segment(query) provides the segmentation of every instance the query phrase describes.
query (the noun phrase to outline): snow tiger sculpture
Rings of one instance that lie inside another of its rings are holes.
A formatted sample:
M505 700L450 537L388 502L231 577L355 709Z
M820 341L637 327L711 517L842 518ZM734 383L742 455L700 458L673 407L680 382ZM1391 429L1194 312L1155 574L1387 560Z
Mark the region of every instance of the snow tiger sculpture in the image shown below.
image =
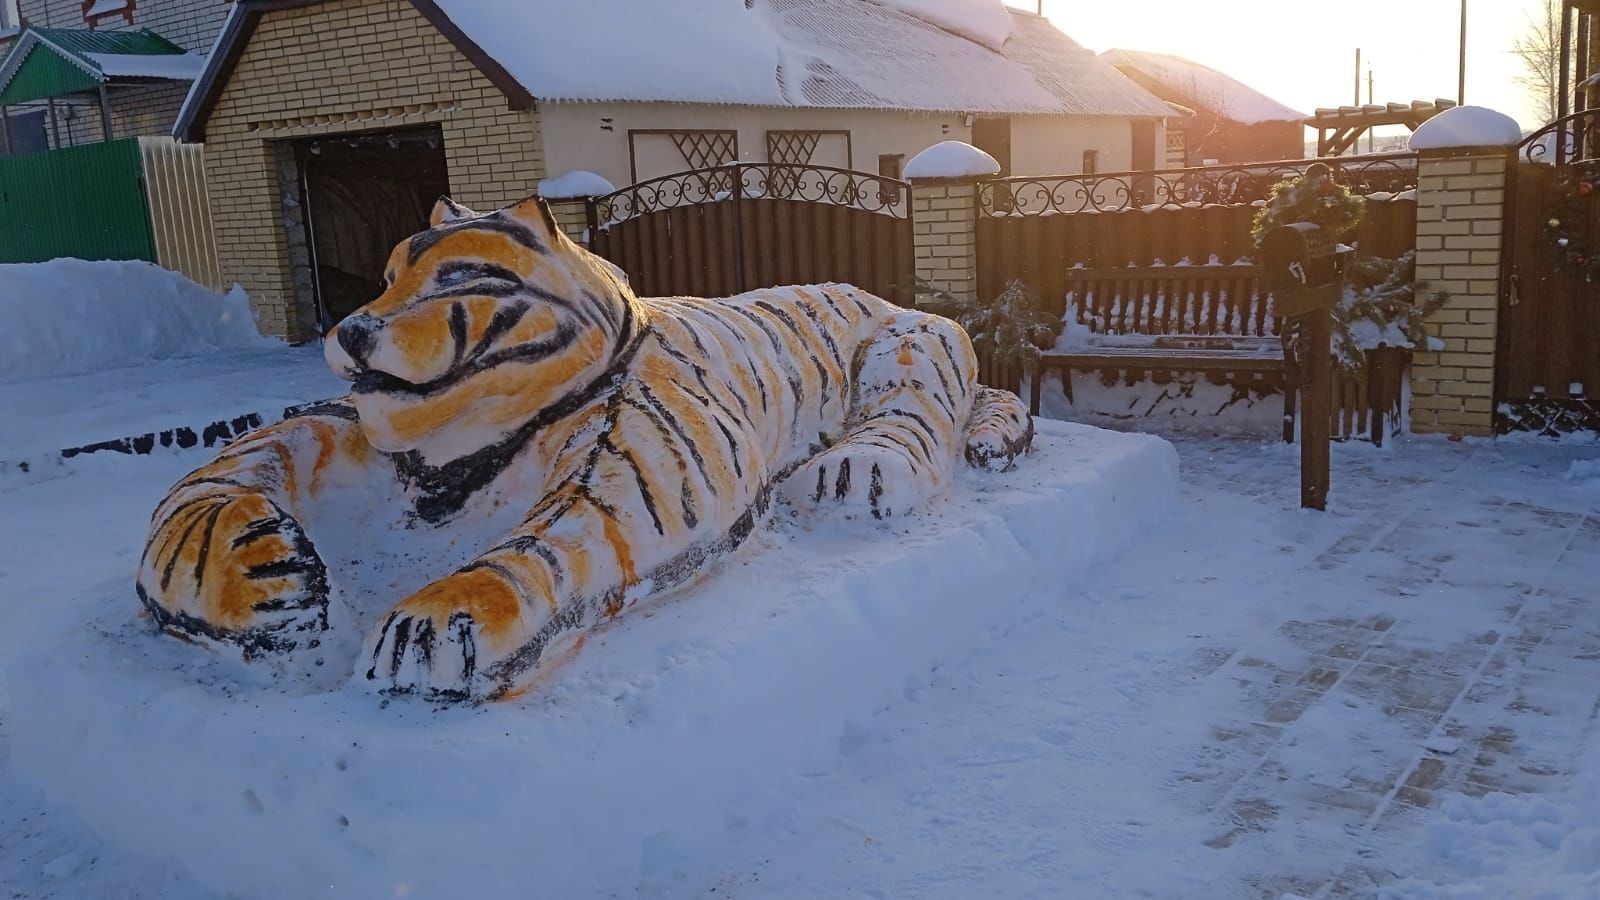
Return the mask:
M397 520L414 529L458 529L476 506L514 504L527 515L507 534L462 533L478 558L428 584L375 620L354 675L376 689L446 700L494 700L526 683L541 662L642 598L681 584L715 558L739 546L770 510L774 489L798 511L834 506L861 517L886 518L912 510L950 483L959 456L977 467L1006 468L1031 445L1033 422L1016 395L977 386L973 347L959 325L841 285L764 289L727 299L636 298L617 269L568 240L538 197L491 214L479 215L444 199L435 208L429 229L401 244L390 257L384 294L342 322L325 344L330 367L353 382L353 394L242 438L175 486L156 510L138 576L137 595L160 628L190 640L239 648L247 661L319 647L328 636L330 596L339 587L312 539L320 533L363 542L382 517L356 516L321 498L334 483L405 506Z

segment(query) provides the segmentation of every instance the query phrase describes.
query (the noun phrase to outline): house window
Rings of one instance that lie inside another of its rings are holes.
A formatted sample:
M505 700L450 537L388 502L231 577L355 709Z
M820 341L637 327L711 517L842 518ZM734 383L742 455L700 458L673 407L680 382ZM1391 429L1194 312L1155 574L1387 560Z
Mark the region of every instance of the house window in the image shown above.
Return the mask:
M829 131L773 130L767 132L768 161L773 164L790 165L822 165L849 169L852 163L849 131Z
M115 20L120 19L126 24L132 25L136 0L82 0L81 10L84 20L92 29L104 24L116 24Z
M18 0L0 0L0 33L8 32L17 29L20 24L20 19L18 7Z
M901 179L905 160L905 154L885 154L879 156L878 169L879 175L888 178Z
M1096 174L1098 170L1098 150L1087 150L1083 152L1082 161L1082 168L1081 170L1083 174Z
M738 133L732 130L678 130L634 129L628 131L632 177L635 182L682 171L718 167L734 162L738 157Z

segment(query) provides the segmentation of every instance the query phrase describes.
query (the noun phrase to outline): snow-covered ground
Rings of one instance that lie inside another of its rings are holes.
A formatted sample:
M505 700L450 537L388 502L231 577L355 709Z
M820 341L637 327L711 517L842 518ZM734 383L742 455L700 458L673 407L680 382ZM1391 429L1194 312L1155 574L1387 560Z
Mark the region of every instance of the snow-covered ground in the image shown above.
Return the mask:
M1600 493L1594 447L1413 440L1380 452L1363 445L1336 448L1332 509L1326 516L1296 510L1295 451L1270 442L1177 439L1186 481L1180 506L1088 578L1041 585L1021 604L996 596L989 626L831 735L807 758L784 752L737 763L752 780L747 802L683 811L684 833L605 848L607 896L916 897L1434 897L1597 896L1596 797L1600 781L1593 720L1600 697L1600 609L1592 600L1600 562ZM50 628L92 609L97 628L63 644L64 664L95 673L138 670L153 650L119 647L114 585L130 578L151 505L196 456L94 457L51 482L0 488L0 602L9 614L0 635L0 837L0 883L15 897L195 898L213 896L178 869L103 840L53 792L18 772L19 709L37 701L24 660L48 657ZM484 716L514 713L605 722L619 734L661 723L647 702L660 679L631 680L597 655L597 670L524 709L442 716L427 726L489 733ZM282 757L267 788L241 778L228 798L247 813L294 793L300 778L327 788L372 755L355 733L341 756L321 742ZM583 823L584 807L569 797L497 826L547 834L552 820ZM214 683L197 695L210 705L239 690L232 717L246 731L271 697ZM193 671L176 645L156 682L167 705L183 699ZM82 736L112 771L137 780L114 736L82 721ZM517 731L527 767L541 765L537 733ZM151 808L152 833L179 835L169 809ZM783 687L732 667L726 676L764 692ZM333 840L348 827L335 821L301 840ZM503 772L464 772L462 784L495 784ZM819 676L830 665L825 641L810 638ZM678 710L680 729L723 727ZM141 791L153 797L174 773L161 769ZM75 664L70 654L92 644L107 656ZM372 855L372 872L401 871L400 861ZM419 787L396 781L393 812ZM417 714L401 710L391 728L418 728ZM643 771L672 771L663 761L636 760ZM215 719L199 717L196 734L216 733ZM293 735L267 730L261 740L294 743ZM775 718L816 713L772 708ZM173 715L159 699L148 715ZM243 880L229 896L253 897Z

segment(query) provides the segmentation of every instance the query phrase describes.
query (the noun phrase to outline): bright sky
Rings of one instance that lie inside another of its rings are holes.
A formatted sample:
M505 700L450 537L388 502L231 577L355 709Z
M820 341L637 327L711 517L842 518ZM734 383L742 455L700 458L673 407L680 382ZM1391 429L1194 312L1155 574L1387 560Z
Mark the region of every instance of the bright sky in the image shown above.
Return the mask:
M1374 99L1379 102L1456 97L1460 0L1349 0L1316 4L1268 0L1216 0L1202 5L1190 0L1044 0L1044 12L1063 32L1095 51L1118 47L1178 54L1221 70L1284 103L1309 114L1317 107L1348 104L1353 100L1355 48L1363 49L1363 101L1365 97L1365 70L1370 62L1376 81ZM1509 47L1541 0L1469 0L1466 102L1495 108L1516 118L1527 129L1543 123L1515 78L1520 71ZM1033 9L1032 0L1007 0L1017 7Z

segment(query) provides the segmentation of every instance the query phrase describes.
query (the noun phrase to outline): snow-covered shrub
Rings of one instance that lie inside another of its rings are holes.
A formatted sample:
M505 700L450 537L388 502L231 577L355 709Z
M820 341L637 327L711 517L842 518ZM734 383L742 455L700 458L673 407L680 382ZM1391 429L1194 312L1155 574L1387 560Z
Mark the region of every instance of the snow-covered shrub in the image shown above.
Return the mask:
M1427 332L1426 319L1448 302L1449 293L1431 289L1428 283L1415 280L1415 252L1408 252L1397 259L1365 258L1355 263L1342 298L1331 310L1333 352L1337 367L1352 373L1364 372L1368 363L1368 352L1382 346L1410 349L1436 349L1435 339ZM1292 341L1297 348L1301 339L1297 320L1288 320L1287 325Z
M1063 327L1061 319L1039 308L1038 297L1019 280L1013 279L999 296L990 300L968 300L955 297L946 292L924 285L918 293L932 293L935 299L922 308L956 321L968 334L979 357L989 359L999 366L1017 365L1029 377L1037 372L1042 349L1052 347Z

